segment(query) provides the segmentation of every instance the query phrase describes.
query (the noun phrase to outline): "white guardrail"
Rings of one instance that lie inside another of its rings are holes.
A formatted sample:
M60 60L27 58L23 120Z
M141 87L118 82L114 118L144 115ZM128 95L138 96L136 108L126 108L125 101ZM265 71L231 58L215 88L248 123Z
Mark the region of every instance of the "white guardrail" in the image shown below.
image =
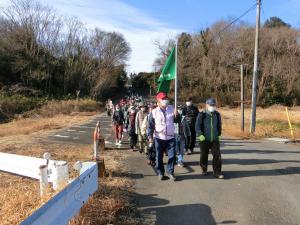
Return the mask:
M39 167L42 165L46 165L47 164L47 160L42 158L31 157L27 156L12 154L4 153L0 153L0 170L11 173L19 175L36 179L40 179L40 171ZM66 161L49 160L48 166L48 170L51 171L55 166L53 165L58 164L66 164ZM52 182L54 178L53 177L53 173L49 173L48 180L50 182Z
M65 225L77 214L84 203L86 203L90 196L98 190L98 170L96 162L83 162L81 168L79 177L73 180L58 193L48 201L45 203L19 225ZM0 170L33 178L40 179L39 170L39 165L46 165L46 159L37 158L4 153L0 153ZM53 165L58 162L63 163L65 161L56 161L50 160L48 165Z

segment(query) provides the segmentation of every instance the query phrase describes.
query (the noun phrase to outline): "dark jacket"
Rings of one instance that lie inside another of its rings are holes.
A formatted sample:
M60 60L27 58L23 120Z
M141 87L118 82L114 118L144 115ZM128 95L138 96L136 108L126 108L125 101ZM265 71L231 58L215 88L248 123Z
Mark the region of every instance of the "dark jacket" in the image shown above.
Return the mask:
M200 112L197 117L195 128L197 136L198 138L201 134L205 136L205 140L208 141L212 142L214 141L218 141L218 137L221 136L222 130L222 125L221 116L219 112L215 111L212 113L206 110L201 112Z
M112 117L114 125L123 125L125 121L124 114L122 110L118 110L120 111L114 111L113 117Z
M126 120L126 129L128 129L129 136L131 134L135 134L135 121L136 113L134 113L128 112Z
M173 123L177 124L177 126L175 130L175 134L182 136L184 136L186 138L191 136L191 134L189 126L186 120L186 116L180 115L179 116L179 117L177 121Z
M193 105L189 106L185 106L182 110L182 115L185 116L186 116L186 120L187 122L190 126L195 124L197 116L198 116L199 111L197 107Z

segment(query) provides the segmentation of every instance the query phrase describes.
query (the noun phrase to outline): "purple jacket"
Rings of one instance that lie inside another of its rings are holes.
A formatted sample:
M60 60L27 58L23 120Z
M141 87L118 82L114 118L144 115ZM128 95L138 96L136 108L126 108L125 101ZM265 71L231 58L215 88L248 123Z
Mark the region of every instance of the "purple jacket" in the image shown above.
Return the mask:
M174 114L174 110L173 106L169 106L164 110L159 107L154 108L149 116L149 120L148 122L149 124L147 132L147 136L151 138L154 133L154 138L157 138L163 140L169 140L175 137L174 130L175 132L175 127L174 123L178 120L177 116L175 119Z

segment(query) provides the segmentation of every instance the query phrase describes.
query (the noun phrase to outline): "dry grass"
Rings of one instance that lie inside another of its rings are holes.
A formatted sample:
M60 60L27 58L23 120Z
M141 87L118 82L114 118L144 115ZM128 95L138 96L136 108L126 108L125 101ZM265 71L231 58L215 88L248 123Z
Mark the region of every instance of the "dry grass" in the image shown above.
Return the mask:
M95 101L90 99L81 99L77 100L73 100L55 101L51 101L44 105L39 109L37 110L37 114L42 116L45 117L50 117L55 116L58 114L64 114L68 115L74 112L94 112L99 110L100 109L100 105Z
M75 124L84 122L91 118L97 112L92 112L88 113L77 113L77 115L65 115L61 114L54 117L48 118L41 118L43 117L33 119L33 118L18 119L8 123L0 124L0 137L12 136L19 135L26 135L41 131L58 129Z
M10 175L11 174L0 173L0 219L1 217L0 225L6 225L19 224L22 220L31 214L34 210L38 208L40 200L38 195L39 191L39 183L36 181L28 179Z
M105 157L106 168L109 173L109 176L100 180L99 185L99 190L89 201L82 209L79 215L70 222L70 225L104 225L108 224L121 225L133 225L138 224L138 215L136 210L131 203L131 199L130 195L132 191L133 181L125 175L126 173L126 167L122 162L126 156L119 151L115 151L113 152L109 152Z
M257 116L256 137L282 137L289 138L291 137L286 114L285 107L281 106L274 106L267 108L257 108ZM219 111L221 112L223 120L223 131L224 135L235 137L241 137L240 126L240 108L220 108ZM296 138L300 139L300 107L294 107L289 110L291 120L294 127L294 133ZM245 113L245 133L244 137L249 137L248 130L249 132L249 125L251 110L246 108Z
M6 124L0 124L0 151L4 152L37 157L42 157L43 153L49 152L53 159L68 161L71 177L75 176L75 171L72 170L74 162L79 161L91 161L92 155L92 146L88 145L76 145L45 143L38 142L54 130L67 126L70 126L77 123L81 123L91 118L96 113L78 113L84 109L77 108L74 113L74 106L72 102L68 102L68 106L64 107L62 103L56 103L50 104L42 108L39 114L36 118L19 119ZM126 170L122 162L126 156L123 151L110 151L105 153L105 163L109 176L102 179L99 183L99 190L89 201L81 211L79 215L70 222L70 225L81 225L115 224L130 225L137 224L135 208L130 204L130 194L132 185L132 181L126 175ZM11 225L18 224L27 217L42 204L39 195L39 185L38 181L0 172L0 225ZM53 116L58 112L72 115L65 115L61 114ZM48 197L55 194L52 192ZM92 109L94 103L91 101ZM47 116L44 118L40 115Z
M135 209L130 203L130 197L131 189L133 184L131 179L126 176L126 169L123 163L126 153L119 151L109 151L104 153L106 168L108 172L109 176L102 179L99 183L99 190L82 209L80 215L73 219L70 225L84 225L113 224L132 225L137 224L136 213ZM41 205L39 197L39 187L37 181L4 173L0 173L0 211L1 225L11 225L18 224L32 213L36 209ZM31 156L41 157L45 151L50 152L53 159L68 161L71 170L73 163L79 160L84 161L90 161L92 156L92 146L88 145L83 145L47 144L46 143L34 144L29 142L12 145L9 144L0 146L0 151Z

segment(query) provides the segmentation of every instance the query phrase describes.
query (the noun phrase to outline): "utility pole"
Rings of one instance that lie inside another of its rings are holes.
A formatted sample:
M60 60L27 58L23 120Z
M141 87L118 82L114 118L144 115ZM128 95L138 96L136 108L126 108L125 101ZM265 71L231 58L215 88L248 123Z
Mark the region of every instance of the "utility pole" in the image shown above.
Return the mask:
M155 86L156 82L156 65L154 68L154 77L153 82L154 92L157 92L156 85ZM155 93L154 94L155 96Z
M244 135L244 66L242 63L240 67L241 83L241 134Z
M257 99L258 79L258 56L259 40L260 20L260 14L261 0L257 0L257 4L256 23L256 28L255 41L254 60L253 78L252 91L252 95L251 114L250 129L250 133L253 134L255 133L256 121L256 107Z

